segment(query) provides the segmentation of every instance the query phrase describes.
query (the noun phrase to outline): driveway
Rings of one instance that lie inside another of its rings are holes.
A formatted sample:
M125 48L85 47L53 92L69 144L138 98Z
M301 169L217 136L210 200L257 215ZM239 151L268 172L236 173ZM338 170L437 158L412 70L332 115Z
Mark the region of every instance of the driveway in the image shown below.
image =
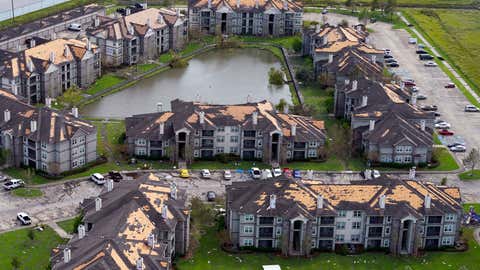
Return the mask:
M21 211L26 212L32 217L33 224L46 223L50 221L72 217L78 214L78 207L80 202L85 198L96 196L100 193L101 188L88 181L80 181L82 182L67 183L40 188L45 195L41 197L28 199L15 196L6 191L0 191L0 231L10 230L20 226L16 218L16 214Z
M391 49L393 55L400 64L400 68L394 68L393 71L401 77L414 79L422 94L427 95L427 100L418 101L418 105L433 104L438 106L441 119L451 123L452 129L455 133L454 137L440 138L446 143L457 141L463 141L467 143L467 148L470 149L473 147L480 148L480 129L480 113L468 113L464 112L464 108L469 102L457 88L453 89L444 88L445 84L451 81L447 75L438 67L424 67L424 61L419 61L416 52L416 45L408 44L409 33L402 29L392 29L392 25L386 23L378 22L366 26L374 31L369 36L369 43L380 49L387 48ZM350 25L358 24L358 20L351 16L329 13L326 17L326 21L331 24L337 24L343 20L347 20ZM306 13L303 20L314 20L322 22L322 15L317 13ZM456 154L461 161L465 155L464 153Z

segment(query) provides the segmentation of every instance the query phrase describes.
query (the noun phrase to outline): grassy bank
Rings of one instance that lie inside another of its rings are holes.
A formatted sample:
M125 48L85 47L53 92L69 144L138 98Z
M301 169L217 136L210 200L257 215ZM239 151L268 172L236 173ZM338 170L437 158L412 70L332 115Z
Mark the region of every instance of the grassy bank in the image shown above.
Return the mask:
M297 257L285 258L276 254L270 253L234 254L229 254L221 250L219 236L214 228L209 228L200 240L200 245L195 252L193 257L188 259L178 259L177 264L177 270L207 270L211 269L220 270L234 269L239 270L243 270L262 269L262 265L278 264L283 269L308 270L324 269L339 270L344 269L383 270L388 269L429 270L464 269L477 269L480 262L480 248L473 238L472 233L472 229L464 229L464 234L469 243L469 250L465 252L429 252L424 256L418 258L414 257L400 256L396 257L379 253L365 253L360 255L348 256L337 255L332 253L323 253L315 255L311 258Z
M20 265L17 269L48 269L50 254L51 249L62 243L67 242L56 234L50 227L46 226L43 231L36 231L31 228L22 229L6 233L0 234L0 269L13 269L12 263L12 259L15 258L19 261ZM29 231L33 231L33 240L29 236Z
M478 5L478 1L476 4L475 0L424 0L420 1L412 0L397 0L396 2L398 7L426 7L449 8L463 8L461 7L470 8ZM332 6L344 6L346 2L345 0L303 0L302 2L304 6L315 6L319 7ZM370 7L372 0L357 0L353 2L358 6L363 6ZM379 1L380 3L383 1Z
M57 225L63 229L66 232L70 234L71 234L75 233L77 229L76 226L78 226L81 221L82 217L80 216L75 217L75 218L57 222Z
M464 180L462 181L476 180L480 180L480 170L476 169L478 170L473 170L466 171L462 173L458 174L459 179Z
M476 10L456 10L436 9L432 10L420 9L406 9L402 11L408 19L417 26L418 30L425 36L446 60L448 60L476 92L480 94L479 90L480 82L480 70L478 63L480 60L480 48L478 45L480 42L480 11Z

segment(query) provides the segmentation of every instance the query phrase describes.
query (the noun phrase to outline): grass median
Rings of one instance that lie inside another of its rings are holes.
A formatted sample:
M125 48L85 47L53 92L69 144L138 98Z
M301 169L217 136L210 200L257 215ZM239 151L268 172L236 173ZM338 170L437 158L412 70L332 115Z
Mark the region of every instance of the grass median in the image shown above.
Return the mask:
M20 197L29 198L34 198L43 196L43 192L39 189L33 188L20 188L13 190L11 193L16 196Z
M471 171L473 170L466 171L462 173L458 174L459 179L464 181L479 180L480 180L480 170L475 170Z

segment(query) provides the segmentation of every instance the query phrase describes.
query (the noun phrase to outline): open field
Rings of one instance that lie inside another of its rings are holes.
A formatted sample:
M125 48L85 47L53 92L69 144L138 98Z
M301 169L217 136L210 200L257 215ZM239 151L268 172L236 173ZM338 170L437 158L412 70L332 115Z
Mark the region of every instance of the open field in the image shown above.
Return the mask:
M477 3L473 0L422 0L418 1L414 0L397 0L396 2L398 7L426 7L449 8L459 8L464 7L469 8L480 5ZM341 6L345 5L346 0L303 0L304 6ZM358 0L354 2L359 6L370 6L372 1L370 0ZM379 1L380 3L383 1Z
M11 262L14 257L16 257L20 263L19 269L46 269L49 263L50 253L51 249L61 243L66 241L56 234L52 228L45 226L43 231L33 231L33 241L29 237L29 231L34 229L28 228L0 234L0 269L13 269Z
M261 269L261 265L278 264L284 269L307 270L327 269L376 270L392 269L395 270L428 270L459 269L470 270L477 269L480 262L480 248L473 238L472 234L473 230L469 228L464 229L464 235L469 241L469 250L465 252L429 252L424 256L418 258L408 257L395 257L379 253L366 253L354 256L344 256L331 253L322 253L310 258L284 258L272 253L236 254L229 254L221 250L219 238L217 237L215 229L209 228L200 240L200 246L196 251L194 256L189 259L179 259L177 262L177 269L182 270L206 270L210 269L221 270L233 269L240 270L250 270Z
M480 60L480 48L478 45L480 42L480 11L476 10L469 10L425 9L405 9L403 12L409 20L413 22L418 28L433 44L445 58L451 62L457 70L467 81L477 93L480 93L480 67L478 64Z

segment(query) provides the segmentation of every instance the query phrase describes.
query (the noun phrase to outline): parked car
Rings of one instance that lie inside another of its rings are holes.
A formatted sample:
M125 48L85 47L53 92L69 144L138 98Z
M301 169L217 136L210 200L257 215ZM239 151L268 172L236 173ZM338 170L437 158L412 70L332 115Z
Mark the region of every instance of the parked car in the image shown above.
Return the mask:
M287 177L291 177L292 175L292 171L288 168L283 168L283 170L282 170L284 175Z
M464 110L466 111L464 112L479 112L480 110L479 108L473 105L466 105Z
M4 175L0 175L0 182L4 182L8 180L10 178L8 176Z
M424 64L424 66L429 67L436 67L437 65L435 62L431 61L427 62Z
M31 219L27 213L23 212L19 212L18 214L17 212L17 218L22 224L23 225L30 225L32 221L31 220Z
M300 170L293 170L293 177L296 178L301 178L301 174Z
M386 54L384 55L384 59L389 59L394 58L392 55Z
M111 179L116 182L118 182L123 179L122 175L120 175L122 174L116 171L110 171L108 175L110 179Z
M278 167L274 168L272 168L272 172L274 177L277 177L282 175L282 170Z
M201 173L202 178L208 179L211 178L211 174L209 170L207 169L203 169L202 168Z
M391 54L391 49L385 48L384 50L383 48L384 54L388 55Z
M435 105L423 105L425 106L421 106L420 108L425 111L434 111L438 110L438 107Z
M426 100L427 98L427 96L422 94L418 94L417 96L417 100Z
M180 177L183 178L188 178L190 177L189 173L187 169L180 169L179 174Z
M416 84L413 80L409 79L403 81L404 86L410 87L411 86L416 86Z
M273 175L270 169L265 169L263 170L262 171L262 177L260 178L265 179L273 178Z
M435 128L440 129L450 129L451 127L451 125L447 122L439 122L441 123L436 123L435 126Z
M328 13L328 11L325 7L322 11L322 15L323 13L324 15Z
M120 15L126 16L126 9L124 8L118 8L117 7L116 12L122 14Z
M101 185L105 184L106 181L103 175L99 173L95 173L90 176L90 180L91 180L96 183L96 184Z
M397 60L393 58L387 58L389 59L385 59L385 63L397 63Z
M428 54L428 52L422 49L418 49L417 51L416 49L416 54Z
M425 48L426 47L423 43L419 43L417 46L418 49L420 50Z
M466 152L466 146L462 145L455 145L457 146L453 146L449 148L451 150L449 151L456 152Z
M399 64L395 62L391 62L393 63L387 63L386 66L389 67L399 67Z
M255 167L254 167L252 168L251 169L251 174L253 179L260 179L261 177L261 170L259 168Z
M6 190L12 190L23 186L24 185L24 181L20 179L11 179L9 180L8 180L3 184L3 188Z
M207 197L207 201L215 201L216 197L216 195L214 191L208 191L206 197Z
M68 30L75 31L81 31L81 24L75 23L71 23L70 25L69 23Z
M416 44L417 42L417 38L410 37L408 41L409 44Z
M436 117L440 117L442 115L438 112L434 112L434 116Z
M432 60L435 58L431 55L427 54L419 54L419 59L423 61L424 60Z
M447 83L445 86L445 88L455 88L456 87L454 83L450 82L451 83Z
M372 170L372 177L375 179L380 177L381 175L379 171L377 170Z
M454 142L447 145L448 149L449 148L457 146L465 146L465 143L463 142Z
M445 136L453 136L454 134L454 132L447 129L443 129L439 131L438 134Z
M224 173L224 179L226 180L230 180L232 177L231 171L229 170L225 170Z
M411 87L411 92L416 93L417 91L418 93L420 89L416 86L412 86L414 87Z

